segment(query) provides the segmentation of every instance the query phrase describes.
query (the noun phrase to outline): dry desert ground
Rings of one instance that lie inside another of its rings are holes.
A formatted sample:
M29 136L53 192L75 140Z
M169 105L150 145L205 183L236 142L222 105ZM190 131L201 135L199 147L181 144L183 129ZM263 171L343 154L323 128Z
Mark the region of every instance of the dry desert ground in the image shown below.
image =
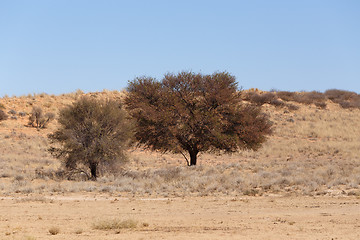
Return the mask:
M68 176L63 174L60 162L46 151L50 147L47 135L57 129L57 120L50 122L47 128L38 130L27 125L29 115L34 106L42 107L43 111L57 114L60 109L84 94L80 91L57 96L44 94L0 98L0 107L9 115L8 119L0 122L0 239L212 239L360 239L360 108L344 108L328 100L325 108L310 104L291 103L299 109L289 109L268 104L263 104L263 111L267 113L274 125L274 132L258 152L245 151L230 155L203 154L199 156L198 167L187 167L182 155L162 154L141 149L131 149L128 153L129 161L114 172L103 172L98 181L84 181L81 175ZM124 92L105 91L88 94L95 97L121 98Z

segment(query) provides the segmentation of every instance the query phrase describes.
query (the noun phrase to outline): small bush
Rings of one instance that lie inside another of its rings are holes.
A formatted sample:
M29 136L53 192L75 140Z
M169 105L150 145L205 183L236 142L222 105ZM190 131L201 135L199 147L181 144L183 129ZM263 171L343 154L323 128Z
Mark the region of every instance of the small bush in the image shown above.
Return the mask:
M31 114L29 117L29 122L28 124L33 127L35 127L39 129L42 128L46 128L47 124L55 118L55 114L53 113L48 113L44 114L42 108L38 107L33 107L33 109Z
M320 92L314 91L310 92L303 92L296 95L294 100L297 102L305 104L313 104L318 103L325 102L326 99L324 94Z
M83 229L79 228L81 229L77 229L75 232L75 234L82 234L83 233Z
M0 110L0 121L5 120L9 117L8 116L3 110Z
M93 227L94 229L99 230L111 230L128 229L132 229L137 227L138 222L134 220L131 219L125 220L111 219L113 220L108 220L100 221L94 224Z
M319 107L317 108L325 109L327 105L325 102L315 102L315 106Z
M343 108L346 109L353 108L353 106L351 102L345 101L341 101L337 103Z
M264 93L260 94L259 94L255 92L251 92L247 93L246 99L253 103L254 103L260 106L266 103L269 104L271 104L271 102L276 100L277 98L275 93L269 92Z
M285 107L286 105L284 102L278 99L274 99L270 101L270 104L275 106L278 107Z
M18 175L14 177L14 180L17 181L23 181L25 179L24 176L20 175Z
M286 106L289 110L294 111L298 110L299 108L299 107L293 104L287 103Z
M260 93L254 92L249 92L245 94L244 93L243 99L251 102L259 106L260 106L264 104L269 104L278 107L286 107L286 104L281 100L280 100L276 94L276 92L267 92L259 94Z
M284 91L280 91L276 93L279 98L285 101L295 101L295 99L296 93L294 92Z
M332 102L337 103L343 108L360 108L360 95L354 92L342 90L332 89L325 91L325 96L332 101Z
M21 117L23 117L27 115L25 112L18 112L18 115Z
M8 111L8 114L15 115L18 113L14 110L12 109Z
M334 89L330 89L325 91L325 96L332 101L336 103L337 103L341 102L345 100L349 100L357 96L358 95L354 92L347 91L343 90Z
M10 178L11 176L11 174L7 173L2 173L1 175L0 173L0 178Z
M60 233L60 229L57 227L52 227L49 229L49 233L52 235L56 235Z

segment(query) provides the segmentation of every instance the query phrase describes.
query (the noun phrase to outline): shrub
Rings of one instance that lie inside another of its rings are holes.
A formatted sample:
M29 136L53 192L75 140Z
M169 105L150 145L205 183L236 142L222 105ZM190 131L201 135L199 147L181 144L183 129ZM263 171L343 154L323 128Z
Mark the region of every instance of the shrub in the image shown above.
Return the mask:
M138 222L132 219L124 220L113 219L111 220L106 220L100 221L94 224L93 227L94 229L99 230L110 230L129 229L136 228L138 223Z
M4 111L0 109L0 121L5 120L9 117L8 116Z
M288 104L290 103L286 104L286 106L289 110L294 111L298 110L299 108L299 107L293 104Z
M33 127L35 127L39 129L42 128L46 128L48 123L54 119L55 118L55 114L53 113L48 113L44 114L42 108L38 107L33 107L31 115L29 117L29 122L28 124Z
M271 102L277 99L276 94L271 92L268 92L260 94L253 92L255 93L251 93L250 98L249 100L254 103L258 105L262 105L266 103L271 104Z
M268 103L277 107L285 107L286 105L284 102L278 99L274 99L272 100Z
M303 92L299 93L286 91L280 91L276 93L279 98L285 101L292 101L297 102L303 104L315 104L317 107L322 108L326 108L326 102L325 104L326 99L325 95L323 93L315 91L307 92ZM294 107L290 105L287 105L289 109ZM295 110L297 109L292 109Z
M325 109L327 105L325 102L315 102L315 106L316 106L322 109Z
M75 230L75 234L82 234L83 233L83 229L79 228L80 229Z
M278 91L280 92L276 92L277 96L281 99L285 101L295 101L296 94L295 92L283 91Z
M360 108L360 95L354 92L342 90L332 89L330 89L325 92L326 97L332 101L332 102L337 103L343 108Z
M347 91L343 90L334 89L330 89L325 91L325 96L332 101L336 103L338 103L345 100L349 100L352 98L357 96L358 95L354 92Z
M25 117L27 114L24 112L18 112L18 115L21 117Z
M324 103L326 99L324 94L320 92L314 91L310 92L303 92L296 95L294 100L297 102L305 104L309 104Z
M60 229L57 227L52 227L49 229L49 233L52 235L56 235L60 233Z
M255 104L259 106L261 106L264 104L268 104L273 105L277 107L285 107L286 105L282 100L278 99L278 98L275 92L270 92L258 93L253 91L249 91L242 96L244 100L250 101L250 102Z
M242 104L241 94L237 90L237 84L234 77L227 73L215 73L211 75L196 74L191 72L182 72L176 75L168 73L160 82L148 77L137 78L129 83L127 96L125 101L130 114L136 121L135 136L139 143L150 149L165 152L169 151L182 154L189 165L196 165L198 152L232 152L242 149L258 149L265 140L267 135L271 133L271 124L268 117L262 113L260 108L252 104ZM190 157L190 162L185 154L187 152Z
M8 111L8 114L15 115L18 113L14 110L12 109Z
M126 160L125 151L129 145L132 131L131 125L127 118L125 111L121 108L121 104L113 100L98 100L84 96L75 102L70 106L60 111L59 120L60 127L55 133L48 135L52 143L59 143L61 147L53 147L48 150L56 157L62 159L67 170L71 171L77 168L79 164L89 168L92 180L96 180L99 171L99 167L103 166L108 168L114 166L119 162L123 163Z

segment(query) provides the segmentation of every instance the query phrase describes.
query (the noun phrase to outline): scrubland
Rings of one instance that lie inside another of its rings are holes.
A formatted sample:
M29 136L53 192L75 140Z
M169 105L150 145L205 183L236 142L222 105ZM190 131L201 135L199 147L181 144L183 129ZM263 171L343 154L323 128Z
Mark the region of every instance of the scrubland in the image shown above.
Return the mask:
M95 236L105 239L116 239L120 236L140 239L150 232L150 236L154 237L158 234L169 239L182 239L189 236L186 232L194 234L191 238L217 239L221 238L234 239L243 231L245 239L263 239L256 234L257 225L252 225L246 231L246 220L252 224L264 224L265 229L275 235L261 236L270 239L329 239L315 233L326 233L327 229L313 229L297 215L292 220L291 202L299 205L306 212L306 206L299 199L313 206L322 201L331 210L330 202L334 201L334 206L343 202L351 201L351 209L345 208L353 218L349 220L340 217L341 208L333 208L340 212L328 213L339 217L333 220L343 224L348 223L359 232L360 202L360 109L326 99L320 101L324 104L304 103L291 99L284 104L264 101L260 104L273 123L274 131L259 151L245 151L227 155L200 154L197 166L187 167L182 155L154 153L140 148L128 150L128 162L109 172L103 171L97 181L86 181L80 173L68 174L62 170L60 162L48 153L49 143L46 136L57 128L56 120L49 123L46 129L38 129L27 126L28 118L33 106L41 107L45 111L57 114L60 109L84 94L80 90L74 93L59 95L36 94L25 96L0 98L0 105L9 118L0 122L0 197L4 206L14 206L37 215L25 215L29 219L40 223L42 218L53 219L42 227L28 223L23 226L11 225L21 217L20 211L7 212L10 216L1 215L0 226L7 234L0 235L0 239L34 239L63 238L66 232L68 239L99 239L90 237ZM104 208L101 204L107 200L119 209L123 205L132 209L141 206L145 212L132 215L136 210L126 211L125 218L115 216L106 209L107 216L92 214L84 216L85 222L70 214L78 208L86 212L95 207ZM46 213L28 209L32 207L48 209L56 204L59 209L63 208L63 203L66 207L72 223L77 222L76 228L63 227ZM102 230L96 218L102 223L112 222L117 218L118 223L131 222L134 228ZM88 94L98 98L121 98L125 92L105 91ZM254 217L254 222L248 218L237 219L230 211L241 211L241 207ZM333 235L345 239L356 239L359 235L341 232L341 228ZM174 214L175 222L167 223L166 216L159 216L153 208L166 215L165 208ZM195 216L185 209L193 202L212 209L201 211L201 206L190 208ZM217 204L223 204L230 217L226 220L226 214L219 216L213 210L223 211ZM251 207L264 209L264 218ZM280 217L276 216L276 207L285 213ZM197 223L192 226L185 222L186 217ZM278 225L284 227L274 230L269 224ZM85 200L99 198L99 203L95 206L95 202ZM183 210L185 215L181 216L174 212ZM270 219L268 223L263 222L265 217ZM159 218L151 218L146 212ZM227 208L240 203L239 207ZM273 212L269 211L270 205L274 207ZM177 231L178 235L166 234ZM292 210L301 215L297 209ZM287 231L294 237L286 235ZM83 207L78 206L84 201ZM226 224L218 223L224 220ZM282 203L276 206L277 201ZM36 226L40 229L38 234Z
M83 93L79 92L60 96L51 96L44 94L1 99L1 104L6 106L5 112L16 112L10 118L0 123L1 162L0 173L1 183L0 188L1 194L8 195L20 193L31 194L89 192L103 192L116 195L157 196L204 196L217 194L226 195L259 195L268 194L323 195L339 194L360 195L360 146L360 132L360 109L345 109L334 103L328 102L326 110L315 106L293 103L300 109L291 111L268 104L263 105L264 111L269 114L274 126L274 133L258 152L245 151L228 155L220 155L204 154L200 155L198 167L187 167L182 155L162 154L141 149L133 149L128 152L129 162L109 173L105 171L97 182L85 181L80 174L68 175L61 170L61 164L48 153L49 144L47 135L56 129L56 121L49 124L48 128L40 130L27 126L28 115L34 105L41 107L46 111L57 113L60 108L70 103ZM124 93L104 91L99 93L91 93L95 97L120 97ZM27 115L18 116L19 111Z

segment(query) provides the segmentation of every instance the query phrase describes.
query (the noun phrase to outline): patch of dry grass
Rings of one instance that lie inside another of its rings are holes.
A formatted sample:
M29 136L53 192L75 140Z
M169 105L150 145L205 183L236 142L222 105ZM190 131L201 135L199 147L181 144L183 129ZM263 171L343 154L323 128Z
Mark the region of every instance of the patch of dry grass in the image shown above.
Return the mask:
M136 220L130 219L125 220L115 219L108 219L110 220L105 220L99 221L93 224L93 228L97 230L112 230L129 229L133 229L137 227L138 223Z

